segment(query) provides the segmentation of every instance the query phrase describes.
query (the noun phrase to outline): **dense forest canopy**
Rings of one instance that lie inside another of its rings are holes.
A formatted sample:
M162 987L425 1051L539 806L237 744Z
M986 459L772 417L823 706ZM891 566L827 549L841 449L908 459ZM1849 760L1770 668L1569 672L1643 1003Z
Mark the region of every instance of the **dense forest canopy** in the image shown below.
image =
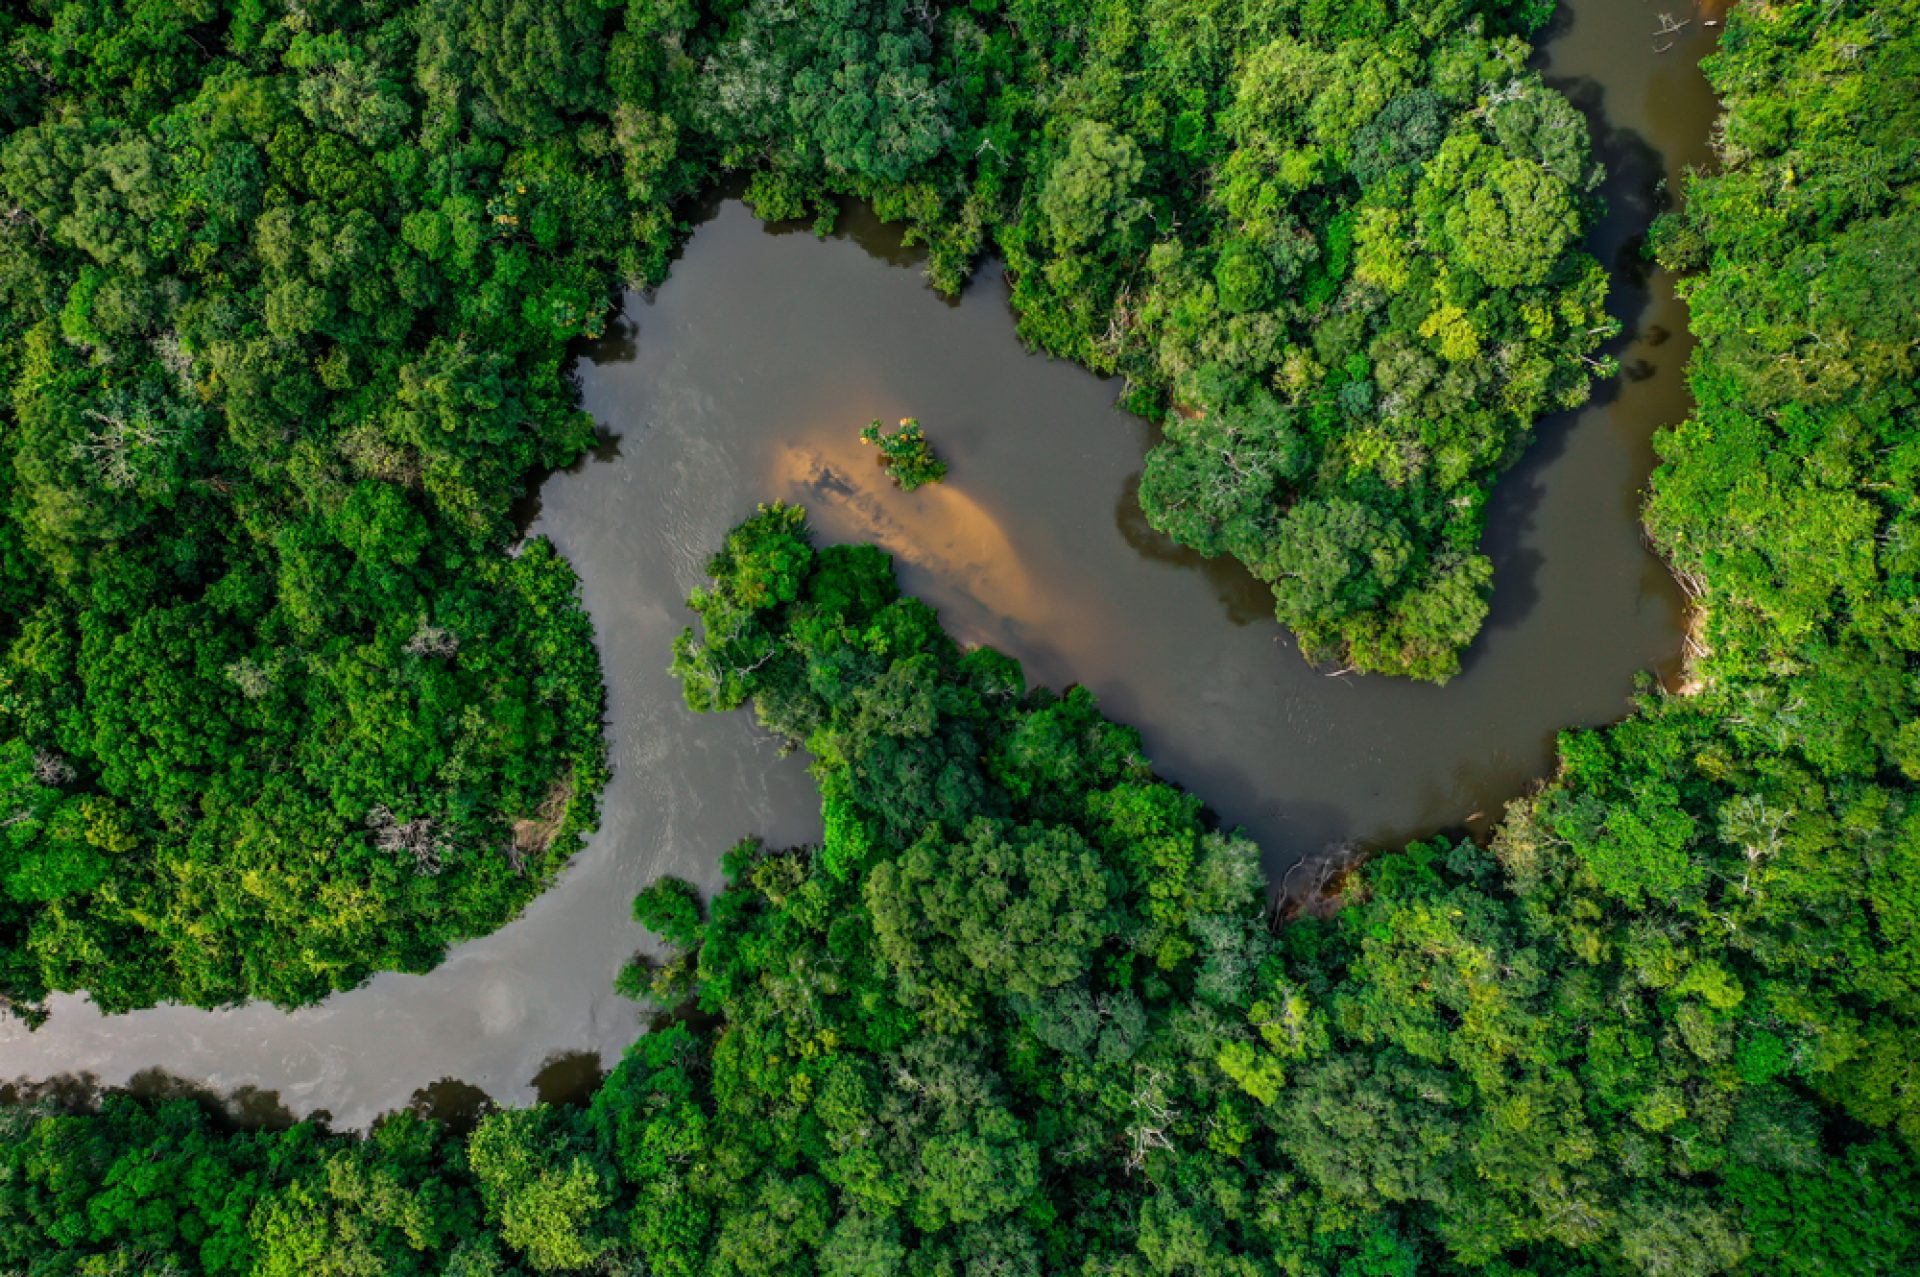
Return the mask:
M1657 789L1644 737L1686 730L1663 717L1568 741L1566 774L1512 817L1491 849L1443 840L1377 858L1344 885L1339 911L1272 923L1254 846L1209 826L1197 799L1155 778L1135 732L1104 719L1085 690L1028 689L1016 661L954 644L873 546L813 548L800 510L774 505L735 530L691 604L702 622L674 651L690 706L712 712L751 703L764 726L808 749L825 816L820 845L773 851L747 840L725 857L730 886L705 907L690 885L662 879L639 897L634 914L679 952L622 973L623 988L668 1010L584 1106L495 1110L464 1136L405 1112L356 1139L305 1122L285 1131L231 1132L195 1102L110 1096L91 1114L37 1104L0 1111L0 1259L37 1273L647 1274L847 1277L1078 1274L1088 1277L1524 1275L1900 1274L1920 1263L1920 1176L1911 1096L1861 1087L1870 1033L1911 1040L1914 1008L1896 945L1855 953L1867 983L1820 976L1829 884L1808 864L1754 865L1739 792L1721 804L1722 830L1686 841L1686 864L1719 881L1672 897L1641 892L1622 865L1659 856L1643 812L1585 842L1576 830L1598 781L1577 761L1608 750ZM1665 822L1699 822L1719 797L1700 782L1677 795Z
M930 244L934 282L955 288L983 248L1005 256L1021 334L1035 346L1128 379L1130 405L1166 426L1143 475L1140 501L1153 524L1206 555L1231 554L1273 588L1276 612L1314 656L1339 656L1356 668L1445 681L1485 616L1491 566L1479 550L1486 493L1544 411L1581 404L1615 325L1604 312L1605 272L1579 248L1600 176L1580 115L1524 65L1531 33L1553 6L1480 0L1115 0L951 6L751 0L734 8L695 84L708 94L695 118L721 142L723 163L753 169L748 198L764 215L832 217L828 193L858 194ZM848 49L872 49L872 62L852 72Z
M404 1113L357 1140L306 1122L283 1132L227 1133L192 1104L109 1097L96 1113L27 1105L0 1112L0 1263L32 1273L314 1273L980 1274L1598 1277L1905 1274L1920 1269L1920 728L1920 556L1913 552L1920 312L1911 304L1920 245L1920 5L1914 0L1805 0L1739 7L1708 70L1726 100L1718 174L1692 180L1684 215L1659 227L1660 255L1694 276L1696 413L1663 435L1647 522L1697 596L1699 641L1687 695L1650 691L1628 722L1563 737L1559 774L1510 810L1489 847L1444 839L1377 856L1343 882L1335 908L1272 925L1253 850L1153 772L1135 732L1105 720L1084 690L1030 689L1011 659L954 644L873 547L814 548L799 510L765 507L727 538L672 659L693 709L751 711L810 755L826 828L820 845L779 851L744 842L725 859L731 885L708 904L672 881L648 889L635 911L679 956L622 978L668 1012L583 1107L495 1111L466 1136Z
M904 0L445 0L34 0L0 15L0 654L0 996L29 1015L47 990L87 989L107 1008L262 997L298 1005L385 968L429 967L450 940L494 929L543 886L589 823L602 774L598 667L569 568L543 543L517 546L510 510L532 476L578 455L593 433L565 371L568 341L599 332L618 288L660 280L677 237L676 201L735 171L763 216L831 219L840 197L866 198L930 244L934 282L955 289L985 251L1005 256L1022 333L1037 346L1128 377L1133 405L1167 421L1141 487L1148 516L1186 544L1246 561L1309 648L1364 668L1445 679L1483 618L1490 569L1477 548L1486 491L1543 410L1580 401L1606 334L1601 270L1577 249L1596 177L1581 119L1523 66L1536 0L1231 0L908 3Z
M599 666L571 570L544 542L513 550L509 506L529 472L576 456L593 432L562 369L565 341L600 322L613 262L637 273L666 240L630 225L616 172L580 162L581 140L550 127L563 102L508 77L570 84L563 67L522 60L560 37L501 45L502 6L52 3L11 7L1 20L0 371L10 391L0 421L0 822L0 995L28 1006L47 989L87 989L108 1010L172 999L211 1005L254 996L304 1003L384 968L427 969L450 940L494 929L541 887L576 843L602 781Z

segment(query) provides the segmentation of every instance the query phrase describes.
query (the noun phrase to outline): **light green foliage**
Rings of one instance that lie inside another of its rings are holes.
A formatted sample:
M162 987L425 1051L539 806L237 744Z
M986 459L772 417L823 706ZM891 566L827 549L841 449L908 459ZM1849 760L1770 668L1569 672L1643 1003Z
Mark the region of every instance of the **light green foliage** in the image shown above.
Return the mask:
M1730 953L1679 983L1702 1002L1689 1043L1709 1056L1729 1049L1745 1077L1797 1076L1862 1120L1920 1141L1920 1119L1892 1042L1911 1039L1915 983L1913 891L1904 882L1916 828L1904 744L1916 712L1912 666L1920 641L1911 613L1920 564L1909 551L1915 468L1912 432L1919 318L1908 304L1920 230L1909 210L1920 176L1913 97L1896 90L1920 69L1913 6L1844 5L1821 17L1798 10L1738 15L1709 70L1727 99L1725 170L1692 183L1684 216L1659 237L1676 265L1709 264L1688 290L1693 322L1704 343L1692 371L1697 411L1664 436L1647 520L1661 546L1698 587L1700 649L1691 676L1699 691L1686 705L1669 704L1608 751L1583 754L1582 787L1609 801L1624 788L1668 806L1669 849L1683 832L1690 879L1670 895L1677 937L1710 936Z
M1425 177L1420 195L1423 204L1445 208L1440 222L1444 239L1459 262L1495 288L1516 289L1544 283L1581 228L1569 183L1549 170L1539 157L1524 155L1528 139L1514 138L1505 153L1470 133L1457 133L1448 139Z
M1098 4L1048 13L1055 42L1038 46L1030 104L1047 144L1020 181L1020 202L995 235L1010 264L1022 334L1039 346L1130 378L1135 409L1164 413L1165 437L1149 456L1140 501L1155 526L1206 554L1232 554L1275 589L1276 612L1310 652L1364 669L1446 681L1485 616L1490 573L1476 563L1485 490L1516 456L1537 416L1585 400L1593 353L1612 328L1602 309L1605 276L1577 249L1598 177L1578 113L1520 65L1534 7L1196 3Z
M526 1256L532 1267L541 1272L574 1271L587 1267L612 1244L605 1234L611 1186L586 1147L571 1136L571 1126L543 1108L501 1111L484 1119L468 1141L466 1154L491 1221L497 1224L503 1242Z

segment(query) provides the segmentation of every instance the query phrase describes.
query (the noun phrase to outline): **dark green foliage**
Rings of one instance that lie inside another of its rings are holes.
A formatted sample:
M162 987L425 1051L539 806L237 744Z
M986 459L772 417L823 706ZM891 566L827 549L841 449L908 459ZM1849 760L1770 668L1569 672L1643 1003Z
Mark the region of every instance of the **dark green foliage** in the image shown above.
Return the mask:
M891 432L885 431L880 420L874 420L860 433L862 443L878 446L882 465L902 490L910 492L927 484L941 482L948 468L934 453L918 420L910 417L901 419L898 428Z
M675 878L662 878L638 896L634 904L634 918L678 949L689 949L698 946L702 923L700 904L696 889L690 884Z
M461 1148L433 1124L404 1113L386 1119L365 1139L342 1139L308 1123L283 1131L233 1131L192 1101L178 1099L149 1104L109 1094L96 1114L68 1114L40 1104L0 1110L0 1193L6 1198L0 1250L11 1270L32 1274L193 1273L298 1277L318 1273L423 1277L445 1273L511 1273L511 1267L474 1266L496 1247L483 1233L482 1198Z
M667 245L667 223L627 214L638 160L583 123L612 111L598 61L618 15L602 4L328 5L312 16L267 5L37 4L4 26L8 62L36 69L1 145L0 370L9 394L0 411L0 802L0 996L26 1007L48 989L86 989L111 1010L171 999L211 1006L251 996L306 1003L382 968L426 969L449 941L495 929L543 886L590 822L601 775L599 670L570 569L541 541L510 552L509 507L529 472L576 456L591 432L560 369L567 338L598 330L613 267L643 273ZM643 162L672 170L672 147Z
M693 603L703 622L676 649L690 699L703 708L744 705L811 754L827 831L820 846L773 851L746 841L724 857L730 882L705 913L685 883L656 883L635 914L682 952L645 989L676 1013L634 1046L585 1109L494 1112L460 1149L433 1128L401 1118L357 1143L303 1125L281 1135L215 1135L193 1109L112 1099L98 1117L14 1109L0 1140L0 1264L85 1273L134 1257L191 1271L800 1273L1359 1274L1902 1274L1920 1262L1920 1178L1900 1105L1912 1031L1897 940L1862 937L1842 968L1792 912L1834 907L1835 878L1711 849L1690 809L1714 781L1673 779L1713 729L1691 706L1568 740L1563 777L1510 815L1492 849L1440 840L1379 857L1346 880L1338 912L1271 926L1253 847L1208 827L1194 798L1154 778L1134 732L1104 720L1084 691L1029 690L1007 657L957 648L870 547L812 548L799 511L774 505L734 530ZM1738 793L1722 800L1722 838L1755 837ZM1882 1087L1865 1085L1849 1052L1882 1054ZM1858 1013L1850 1037L1813 1021Z
M683 669L699 671L751 632L758 656L725 698L812 752L828 826L822 847L777 853L743 849L699 939L697 1004L717 1018L705 1150L729 1169L696 1213L707 1227L637 1242L638 1257L664 1271L744 1270L741 1232L757 1234L774 1270L833 1270L854 1252L890 1271L935 1271L943 1256L1037 1272L1902 1272L1920 1259L1920 1193L1908 1075L1914 1036L1906 794L1867 750L1832 734L1761 755L1737 699L1718 689L1650 702L1618 729L1568 736L1558 781L1512 809L1491 850L1441 841L1377 859L1346 882L1338 915L1267 928L1248 847L1205 830L1193 800L1146 774L1131 734L1102 721L1084 696L1029 693L993 653L959 653L894 592L884 562L862 548L808 552L797 512L772 506L736 531L695 601L708 637L681 639ZM1888 686L1857 660L1834 670L1871 742ZM1377 553L1383 538L1358 515L1330 510L1314 524L1331 543ZM694 1092L702 1057L689 1053L677 1094ZM769 1213L772 1166L787 1214ZM695 679L689 701L719 704ZM967 1148L966 1181L947 1158Z
M599 332L615 286L658 281L677 232L674 202L732 170L764 216L831 219L837 198L862 197L930 244L935 282L953 290L989 246L1006 255L1023 333L1038 346L1132 378L1137 405L1179 405L1141 489L1153 521L1204 552L1236 555L1275 586L1277 610L1309 647L1364 668L1446 678L1483 617L1490 570L1476 550L1483 494L1539 411L1583 396L1603 288L1573 248L1593 175L1577 118L1520 68L1534 7L1485 2L1249 5L1236 0L937 6L878 0L725 3L329 0L317 9L238 1L44 0L6 18L0 89L0 381L0 729L81 808L11 824L0 924L0 995L28 1009L47 990L87 988L109 1007L261 997L303 1003L383 967L424 968L450 940L498 926L544 882L575 842L600 781L597 672L564 566L539 547L510 560L510 505L532 473L576 457L591 433L564 369L567 341ZM895 433L905 487L939 477L922 443Z
M1085 691L1030 690L1004 655L958 649L872 546L814 549L799 510L767 506L727 538L673 661L695 710L741 708L812 755L826 832L817 848L734 847L706 916L684 885L652 887L635 910L680 952L650 990L681 1014L636 1044L586 1109L496 1112L464 1146L406 1117L357 1143L305 1124L279 1134L220 1133L194 1107L112 1098L93 1116L22 1107L0 1114L0 1264L30 1272L511 1272L1364 1275L1903 1274L1920 1268L1916 1016L1920 1014L1920 711L1912 672L1920 647L1914 274L1920 12L1845 0L1736 9L1712 72L1728 103L1724 172L1692 182L1687 213L1658 243L1710 269L1689 287L1702 340L1694 417L1665 436L1648 521L1702 605L1687 695L1651 694L1627 723L1563 738L1559 776L1511 809L1489 848L1443 839L1377 857L1345 878L1334 909L1271 926L1253 848L1208 826L1197 799L1155 778L1134 732L1104 720ZM89 302L7 348L32 387L3 481L45 505L0 552L12 594L0 788L21 832L5 866L8 916L82 926L138 839L196 803L263 840L302 815L309 763L265 800L220 789L219 761L278 720L204 709L222 679L287 718L300 703L236 618L287 607L271 628L332 655L329 687L367 688L382 650L327 645L344 581L376 598L459 541L438 499L395 501L356 473L325 501L267 525L267 480L245 480L242 517L270 527L273 565L149 601L200 560L141 550L202 494L162 454L205 410L125 378L66 403L56 389L84 371L65 331L114 310ZM1209 398L1168 423L1220 458L1157 460L1142 485L1208 484L1185 529L1265 559L1303 613L1334 611L1383 653L1404 639L1376 618L1394 590L1413 588L1436 632L1458 636L1486 584L1468 547L1415 589L1423 544L1414 518L1336 487L1292 499L1269 537L1261 502L1313 466L1343 420L1437 367L1410 341L1322 362L1338 392L1302 410L1217 358L1187 375ZM1368 190L1416 181L1413 214L1471 270L1517 278L1538 270L1489 226L1554 235L1590 175L1559 108L1517 91L1426 152L1423 98L1396 109L1403 133L1366 139ZM1347 274L1430 268L1386 253L1365 208L1327 220L1263 274L1227 243L1195 275L1246 303L1291 281L1323 307L1314 347L1341 357ZM1135 235L1153 153L1117 128L1062 133L1057 192L1031 202L1035 236ZM1269 15L1303 46L1384 39L1396 22L1444 46L1472 6L1281 0ZM112 410L147 498L121 510L46 498L69 455L48 441ZM151 252L126 220L157 161L131 146L97 156L103 205L70 232L101 265ZM140 43L86 42L89 77L138 52L133 96L162 99L195 73L170 6ZM729 40L794 23L818 58L819 8L735 9ZM1474 294L1454 292L1426 338L1461 351L1480 340ZM1022 40L1077 65L1081 31L1023 9ZM1174 154L1205 147L1207 113L1182 106L1166 119ZM505 666L580 674L560 642ZM530 549L529 592L565 580L551 553ZM0 109L28 119L36 89L3 81ZM346 726L294 749L370 749ZM21 162L89 152L83 129ZM996 63L986 37L963 106ZM350 794L364 770L319 773Z

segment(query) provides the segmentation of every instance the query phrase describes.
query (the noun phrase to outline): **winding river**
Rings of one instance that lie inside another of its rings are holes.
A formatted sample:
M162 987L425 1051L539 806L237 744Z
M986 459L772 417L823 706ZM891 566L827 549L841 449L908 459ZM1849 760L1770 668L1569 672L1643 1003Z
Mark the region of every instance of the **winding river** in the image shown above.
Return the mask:
M1641 267L1638 244L1669 183L1707 161L1714 102L1696 66L1715 34L1698 11L1679 37L1654 37L1662 9L1647 0L1572 0L1538 61L1591 117L1610 175L1591 249L1614 271L1622 372L1585 410L1550 420L1492 502L1488 549L1497 567L1493 613L1461 676L1444 689L1315 671L1272 619L1264 589L1231 563L1202 561L1152 532L1133 498L1150 427L1113 407L1118 387L1018 345L999 268L988 262L956 304L931 293L894 231L851 209L833 238L758 223L737 201L716 197L658 295L630 298L613 333L581 354L583 398L606 433L593 457L547 481L527 515L579 568L606 664L614 771L599 831L557 884L501 933L459 947L429 976L386 975L297 1014L254 1005L209 1013L170 1006L108 1019L81 998L61 997L41 1031L0 1023L0 1076L153 1089L190 1084L227 1097L251 1121L326 1111L345 1128L407 1103L455 1116L487 1097L510 1103L580 1094L642 1029L636 1009L610 991L614 971L646 939L627 913L632 894L661 873L716 886L718 853L747 833L785 844L818 835L816 803L800 757L783 757L744 715L693 717L666 672L670 639L688 620L680 602L728 527L764 498L803 501L825 540L873 540L895 553L906 587L933 602L959 638L995 644L1022 660L1032 682L1087 684L1110 715L1139 727L1159 768L1260 840L1276 880L1313 869L1347 845L1392 843L1447 827L1481 830L1550 765L1556 730L1620 717L1641 671L1676 676L1683 601L1637 526L1654 430L1686 415L1683 369L1691 344L1671 280ZM894 491L855 436L867 419L918 415L952 468L947 483L909 496Z

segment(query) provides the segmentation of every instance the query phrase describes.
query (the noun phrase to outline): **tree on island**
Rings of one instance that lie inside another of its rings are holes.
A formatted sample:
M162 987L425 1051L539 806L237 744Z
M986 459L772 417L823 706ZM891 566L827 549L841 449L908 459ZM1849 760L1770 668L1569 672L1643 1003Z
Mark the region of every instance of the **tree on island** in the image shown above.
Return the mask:
M908 493L924 485L943 481L947 471L947 465L934 455L917 418L907 417L900 420L899 428L891 433L885 432L880 419L875 419L861 433L861 442L879 447L881 462L898 486Z

